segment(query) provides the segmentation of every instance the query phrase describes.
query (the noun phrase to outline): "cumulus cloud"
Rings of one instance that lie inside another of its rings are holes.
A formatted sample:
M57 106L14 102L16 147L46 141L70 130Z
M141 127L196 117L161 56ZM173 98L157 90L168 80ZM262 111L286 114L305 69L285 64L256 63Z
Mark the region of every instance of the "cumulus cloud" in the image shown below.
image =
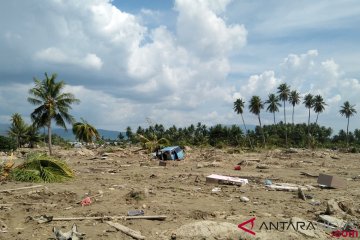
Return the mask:
M223 18L221 18L218 14L223 12L230 1L226 0L205 1L203 0L177 0L175 3L175 8L179 13L177 21L177 33L179 41L190 49L200 57L208 58L226 54L237 48L244 46L246 42L247 32L244 26L239 24L231 25L227 25Z
M163 25L148 27L143 16L155 18L160 16L159 12L143 9L138 16L119 10L110 0L63 1L51 0L41 4L29 0L25 4L15 1L2 3L1 17L13 25L9 27L0 20L0 45L6 49L3 56L17 56L7 61L4 57L0 57L0 63L5 63L1 68L0 74L4 73L4 69L11 70L17 82L28 84L32 76L48 71L56 71L69 84L67 90L72 92L83 102L78 106L73 107L76 117L92 118L94 123L106 128L113 128L126 123L138 123L150 115L169 124L175 121L184 123L201 115L203 120L216 121L216 116L221 120L219 109L223 109L232 99L235 89L227 84L227 77L231 70L228 58L236 53L246 44L247 32L242 24L228 24L224 16L229 0L206 1L202 0L191 1L175 0L176 28L170 29ZM20 72L14 71L14 66L19 66L24 70ZM218 115L207 115L208 112L217 112ZM8 13L16 11L17 15Z

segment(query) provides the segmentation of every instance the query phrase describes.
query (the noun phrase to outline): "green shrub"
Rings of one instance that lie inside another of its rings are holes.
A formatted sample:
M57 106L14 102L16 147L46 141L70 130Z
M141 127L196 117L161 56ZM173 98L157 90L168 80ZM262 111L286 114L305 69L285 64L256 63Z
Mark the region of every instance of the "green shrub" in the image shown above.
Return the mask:
M11 138L3 136L0 136L0 151L6 151L4 152L13 151L17 149L17 144L15 140Z

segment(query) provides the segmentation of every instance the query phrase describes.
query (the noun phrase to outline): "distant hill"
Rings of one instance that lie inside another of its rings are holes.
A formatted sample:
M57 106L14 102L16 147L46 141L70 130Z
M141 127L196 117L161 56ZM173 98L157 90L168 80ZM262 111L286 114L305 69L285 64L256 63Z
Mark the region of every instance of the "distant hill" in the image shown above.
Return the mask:
M56 128L51 132L54 134L56 134L60 136L66 140L71 141L75 141L75 137L72 132L72 129L68 129L68 131L66 131L63 129ZM116 140L120 132L118 131L106 130L102 129L98 129L99 134L105 138L106 139ZM0 135L7 135L7 132L10 126L9 124L4 124L0 123ZM44 133L43 132L43 129L40 129L40 134Z
M75 137L73 133L72 134L72 129L68 129L68 131L66 131L63 129L54 129L52 134L56 134L60 136L66 140L73 141L75 141ZM118 131L107 130L101 129L97 129L99 133L100 137L104 137L106 139L116 140L117 139L120 132Z
M4 124L0 123L0 135L7 135L7 132L9 128L9 124Z

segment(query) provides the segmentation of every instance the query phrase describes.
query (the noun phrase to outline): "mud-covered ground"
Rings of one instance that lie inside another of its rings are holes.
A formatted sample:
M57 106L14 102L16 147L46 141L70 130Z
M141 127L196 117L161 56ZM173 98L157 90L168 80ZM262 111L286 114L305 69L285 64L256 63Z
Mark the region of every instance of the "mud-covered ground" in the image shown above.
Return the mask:
M159 166L158 160L151 160L148 155L135 149L126 149L114 148L91 150L85 149L55 150L56 154L64 160L74 169L76 176L73 180L62 183L40 184L44 187L7 192L0 192L0 224L3 225L0 239L46 239L53 238L52 228L57 227L67 232L75 222L80 232L86 233L86 239L133 239L100 220L54 221L40 224L29 218L41 215L60 217L125 216L129 210L143 209L146 215L167 215L166 221L148 220L113 220L141 233L147 239L188 239L331 239L330 232L316 225L316 231L303 232L290 229L284 231L259 229L261 222L289 221L293 216L308 221L318 221L318 215L326 210L328 200L333 199L350 209L347 214L337 209L333 216L358 224L360 219L360 154L342 153L329 150L312 150L298 149L288 152L284 150L269 150L261 152L241 152L230 149L225 150L213 149L188 149L186 160L167 162L167 167ZM289 183L315 186L313 190L304 192L314 199L303 200L298 197L297 192L277 191L269 191L263 183L267 178L274 183ZM191 226L204 223L205 220L221 223L232 223L233 229L212 236L200 237ZM317 178L301 175L301 171L317 175L321 173L338 176L346 181L346 187L337 189L323 189L318 187ZM249 184L241 186L206 184L206 176L214 173L229 176L237 176L249 179ZM6 181L0 183L0 190L39 185L36 183L30 183ZM256 237L236 227L240 223L250 219L256 217L254 229ZM93 196L91 205L85 207L78 204L85 196ZM25 150L18 150L16 162L21 162ZM244 160L239 171L235 171L234 166ZM106 159L100 159L105 150L109 152ZM240 197L247 197L249 202L241 202ZM218 186L220 191L211 191ZM233 232L228 237L226 232Z

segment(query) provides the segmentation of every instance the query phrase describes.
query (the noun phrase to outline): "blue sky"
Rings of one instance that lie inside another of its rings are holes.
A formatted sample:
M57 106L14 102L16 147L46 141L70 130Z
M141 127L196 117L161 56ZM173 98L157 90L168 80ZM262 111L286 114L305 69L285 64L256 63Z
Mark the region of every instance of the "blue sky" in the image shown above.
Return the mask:
M56 72L61 80L67 83L66 91L72 92L81 100L80 104L73 107L72 114L78 119L82 117L97 127L112 130L122 130L128 127L147 126L146 117L166 126L175 124L181 126L199 122L211 125L218 123L231 124L241 122L232 109L235 98L242 98L247 102L254 95L258 95L265 101L269 93L275 93L278 85L285 82L303 94L321 94L328 105L319 118L319 124L331 127L337 131L346 127L346 120L337 113L344 101L348 100L360 108L360 56L360 2L356 0L332 1L303 1L197 0L153 1L92 0L66 1L62 0L28 1L13 0L0 2L0 123L7 123L14 112L21 113L28 122L33 107L26 101L28 89L33 86L33 77L42 79L45 72ZM307 121L307 111L302 104L295 107L295 122ZM272 115L264 110L261 114L264 124L272 124ZM244 116L246 123L257 124L257 119L246 110ZM359 115L351 119L350 129L360 128ZM291 107L287 106L286 110L290 120ZM283 119L280 112L276 119ZM312 113L312 122L317 117Z

